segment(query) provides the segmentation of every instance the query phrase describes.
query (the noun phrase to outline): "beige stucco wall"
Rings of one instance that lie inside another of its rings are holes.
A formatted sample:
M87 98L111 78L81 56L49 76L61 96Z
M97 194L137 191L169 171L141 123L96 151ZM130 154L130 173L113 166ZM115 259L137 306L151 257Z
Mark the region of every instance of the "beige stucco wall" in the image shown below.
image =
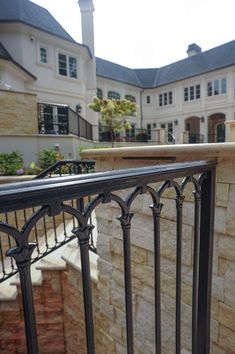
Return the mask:
M0 90L0 134L3 135L11 134L15 135L22 134L38 134L37 109L37 99L36 95L12 91L8 91Z
M84 151L82 157L96 159L96 170L107 170L165 163L160 159L168 158L172 161L203 160L217 159L215 225L212 294L211 333L211 354L235 354L235 346L235 241L235 144L230 142L225 144L213 144L178 146L135 148ZM98 245L98 252L100 257L98 263L99 275L98 288L100 295L102 320L101 340L103 344L103 352L125 353L125 334L123 284L123 264L122 237L116 219L120 212L116 205L105 205L96 211L99 230ZM153 354L154 307L153 303L153 246L150 237L152 230L152 219L148 206L151 202L143 197L134 204L133 210L136 215L136 222L133 221L132 236L133 307L135 324L135 353ZM163 353L174 353L174 325L175 247L172 232L175 228L174 197L170 191L162 200L164 205L162 213L162 246L161 250L162 274L162 285ZM182 348L190 353L190 337L191 303L192 290L190 276L192 263L193 221L193 210L192 197L188 194L184 202L183 211L183 228L184 232L183 241L182 316ZM138 157L146 158L152 156L151 160L142 160ZM118 194L123 196L128 194L123 191ZM128 156L137 160L126 159Z

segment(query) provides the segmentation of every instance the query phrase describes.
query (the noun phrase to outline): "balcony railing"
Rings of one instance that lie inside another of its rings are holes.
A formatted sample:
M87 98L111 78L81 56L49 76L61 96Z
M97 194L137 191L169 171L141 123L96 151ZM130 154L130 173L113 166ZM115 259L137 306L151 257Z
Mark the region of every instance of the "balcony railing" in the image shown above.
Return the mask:
M73 134L79 137L82 137L86 139L92 140L92 125L87 121L79 114L67 106L62 106L53 104L49 104L39 103L38 106L38 126L39 134L47 134L64 135Z
M115 203L119 206L121 214L118 218L122 232L123 240L125 315L126 313L126 348L128 354L134 354L134 337L133 330L134 322L132 296L132 275L131 248L133 215L132 208L134 202L138 196L148 194L151 200L154 248L155 330L155 353L160 354L162 349L161 343L162 331L161 308L161 259L160 255L161 229L162 196L166 190L173 189L175 194L176 226L176 243L175 282L176 286L175 307L175 354L181 354L182 323L181 314L181 289L183 233L182 224L182 210L184 203L185 191L188 185L193 185L192 197L194 201L194 228L192 298L192 319L191 323L192 343L192 354L209 354L210 332L210 309L212 266L213 232L215 185L215 162L198 161L196 162L180 163L105 172L66 177L3 185L0 192L0 214L12 213L13 218L0 222L1 238L11 239L13 244L7 251L7 255L15 260L20 277L28 353L38 354L38 346L33 296L30 274L31 259L35 249L40 248L40 243L37 238L32 242L31 234L39 221L53 222L53 218L63 215L71 216L76 219L76 224L70 232L69 239L77 238L80 247L87 346L87 354L96 354L96 341L93 317L93 311L89 257L89 239L94 225L90 224L90 216L98 206L102 207L102 203ZM14 223L14 213L20 210L33 210L33 212L23 217L21 226ZM68 201L82 199L86 205L82 212ZM120 197L119 192L128 189L126 198ZM93 198L88 202L88 196Z

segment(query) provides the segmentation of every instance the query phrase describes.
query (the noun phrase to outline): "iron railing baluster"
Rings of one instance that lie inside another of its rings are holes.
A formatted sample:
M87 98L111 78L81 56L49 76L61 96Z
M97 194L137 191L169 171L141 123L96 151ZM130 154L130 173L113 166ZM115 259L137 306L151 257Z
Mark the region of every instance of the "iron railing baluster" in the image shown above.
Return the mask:
M85 316L86 334L87 350L87 354L95 354L95 342L94 335L93 312L92 300L91 281L90 271L89 250L89 241L90 233L93 228L93 225L87 225L82 228L79 227L72 230L73 233L77 236L80 247L81 261L82 276L83 288L84 310Z
M134 354L133 326L133 319L132 296L132 290L131 267L131 255L130 238L130 234L131 220L134 214L129 213L122 215L118 218L121 224L123 232L123 240L124 262L124 269L125 291L125 297L126 319L126 324L127 346L127 354Z
M198 279L199 273L199 254L200 244L199 240L200 234L200 217L201 199L201 195L200 191L195 191L194 194L195 205L194 208L194 235L193 258L193 283L192 306L192 354L197 354L197 324L198 306L199 284L198 285L199 277Z
M200 242L199 275L199 286L198 317L198 330L196 334L197 336L197 354L210 353L210 318L211 296L212 272L213 244L214 218L215 200L215 170L213 169L207 172L207 178L202 181L201 190L201 207L200 230Z
M161 268L160 255L160 218L161 212L163 205L162 203L158 203L151 206L153 214L154 228L154 278L155 284L154 282L155 294L155 342L156 354L161 354L161 271L160 266Z
M176 211L177 215L176 224L176 321L175 326L176 326L175 330L176 336L176 354L180 354L181 352L181 282L182 276L181 278L182 264L182 208L184 197L180 195L178 195L176 199Z

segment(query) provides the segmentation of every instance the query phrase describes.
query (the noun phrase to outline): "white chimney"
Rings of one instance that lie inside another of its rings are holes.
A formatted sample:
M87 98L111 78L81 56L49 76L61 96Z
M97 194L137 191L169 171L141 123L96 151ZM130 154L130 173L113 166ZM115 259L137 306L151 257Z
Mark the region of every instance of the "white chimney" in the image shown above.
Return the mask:
M94 8L93 1L91 0L78 0L78 3L80 7L81 16L82 28L82 43L88 46L91 52L92 56L94 56L94 31L93 16Z

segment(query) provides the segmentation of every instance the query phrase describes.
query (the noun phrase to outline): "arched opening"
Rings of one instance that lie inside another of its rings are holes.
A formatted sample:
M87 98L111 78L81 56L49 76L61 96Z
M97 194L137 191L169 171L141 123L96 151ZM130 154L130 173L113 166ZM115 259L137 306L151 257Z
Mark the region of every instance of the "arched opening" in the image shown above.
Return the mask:
M225 114L221 113L217 113L208 117L208 142L212 143L217 142L225 142L225 123L224 125L225 119Z
M203 137L200 133L200 118L195 116L191 117L190 117L185 120L185 129L188 133L188 143L202 143L203 141Z

